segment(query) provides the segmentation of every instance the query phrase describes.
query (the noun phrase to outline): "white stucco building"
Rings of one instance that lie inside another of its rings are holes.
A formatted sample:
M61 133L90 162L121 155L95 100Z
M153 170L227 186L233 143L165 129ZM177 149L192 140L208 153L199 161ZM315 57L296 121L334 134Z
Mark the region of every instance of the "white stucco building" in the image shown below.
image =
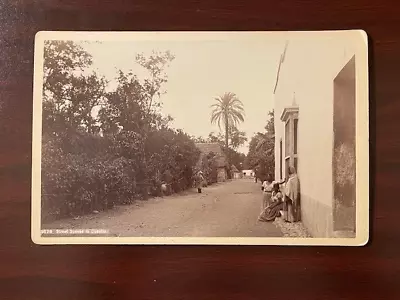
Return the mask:
M244 177L252 177L256 174L254 174L254 170L247 169L249 170L243 170L242 172Z
M343 36L327 35L320 33L308 38L303 35L299 38L289 37L278 67L276 84L274 91L275 147L275 178L286 178L288 165L292 165L296 167L300 180L302 221L312 235L317 237L355 236L356 216L355 199L356 195L355 178L355 129L356 103L355 99L356 83L355 77L357 61L354 39L354 35Z

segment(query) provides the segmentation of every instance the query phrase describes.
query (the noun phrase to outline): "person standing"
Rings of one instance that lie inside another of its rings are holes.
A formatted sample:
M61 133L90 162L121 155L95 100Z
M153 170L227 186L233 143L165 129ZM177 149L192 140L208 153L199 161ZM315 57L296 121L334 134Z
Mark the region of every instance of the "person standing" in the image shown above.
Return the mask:
M262 213L265 209L270 203L273 187L273 182L272 175L269 174L263 182L262 185L263 194L262 201L262 209L261 211Z
M300 202L300 184L298 176L296 171L294 167L289 167L288 174L289 172L289 177L287 181L285 186L284 205L284 218L285 222L296 222L300 221L301 217Z
M167 195L171 195L172 193L172 187L171 187L173 180L173 176L170 170L171 168L171 166L169 164L167 168L164 172L163 175L163 181L165 185L165 192Z
M203 174L203 173L204 172L200 171L196 174L196 178L195 179L198 192L198 193L202 193L202 188L204 184L204 179L205 181Z

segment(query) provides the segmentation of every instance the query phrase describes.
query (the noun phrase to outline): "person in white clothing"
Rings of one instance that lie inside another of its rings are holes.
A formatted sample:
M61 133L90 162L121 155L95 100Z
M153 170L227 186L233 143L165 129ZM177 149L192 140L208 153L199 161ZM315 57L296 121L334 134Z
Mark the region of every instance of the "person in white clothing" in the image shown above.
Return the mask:
M261 211L263 212L265 208L269 205L271 198L273 187L273 180L271 175L269 174L263 182L262 185L263 196L262 199L262 209Z

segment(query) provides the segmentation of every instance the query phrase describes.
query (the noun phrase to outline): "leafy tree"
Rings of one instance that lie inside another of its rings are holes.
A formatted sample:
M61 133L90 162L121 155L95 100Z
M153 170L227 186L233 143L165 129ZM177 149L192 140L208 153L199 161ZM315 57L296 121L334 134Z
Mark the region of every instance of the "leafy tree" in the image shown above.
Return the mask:
M154 101L155 96L159 97L167 91L162 90L162 85L167 82L168 78L164 68L169 67L169 63L173 61L175 57L170 51L162 52L158 52L154 51L148 58L143 53L136 56L137 63L147 70L150 76L144 80L143 87L143 95L146 100L146 112L150 113L153 107ZM160 107L161 104L157 104L156 107Z
M228 144L231 149L236 150L241 146L247 141L247 138L245 132L241 131L239 131L236 127L232 126L229 129L229 137ZM221 144L224 149L225 146L224 141L224 137L221 133L215 134L214 132L210 132L207 139L202 139L206 142L217 143L217 142Z
M203 172L208 184L212 184L217 182L218 173L217 168L218 170L218 164L216 158L216 154L213 152L211 152L204 156L201 162L201 167L200 167Z
M244 144L245 141L247 141L247 136L246 138L245 133L240 131L235 128L231 137L228 144L232 147L226 148L224 146L224 136L220 133L216 134L213 132L209 133L208 139L205 141L212 143L219 143L221 146L226 156L230 158L230 163L236 166L239 170L243 169L244 163L245 163L246 155L242 153L237 152L237 148Z
M66 85L69 83L69 79L74 76L73 71L79 70L83 71L84 69L92 64L92 56L88 53L80 46L71 41L45 41L44 46L44 63L43 67L44 75L44 90L50 91L54 94L59 95L64 91Z
M268 174L274 174L274 167L275 163L274 154L275 141L274 132L274 115L273 111L269 113L269 119L265 128L265 132L259 132L254 135L251 140L249 146L249 150L246 163L249 168L255 169L257 178L261 178L264 177Z
M229 145L231 148L236 150L241 146L247 141L246 133L242 131L240 131L234 126L230 126L229 131Z
M167 82L167 75L164 69L176 58L168 51L164 53L158 52L153 52L148 58L142 54L137 55L136 59L137 63L147 70L149 72L150 76L143 81L141 93L145 102L144 127L142 133L143 140L146 140L150 130L155 121L156 109L161 106L161 102L155 102L155 97L159 97L167 91L162 91L162 85ZM145 184L147 184L148 178L148 173L147 164L148 158L145 149L145 143L141 143L143 147L139 153L141 154L141 170Z
M117 79L118 85L115 91L111 92L106 96L106 100L99 113L99 117L103 132L113 134L117 133L121 130L134 133L139 148L137 152L131 152L131 156L136 156L139 166L139 176L142 180L145 186L149 184L150 176L150 164L146 149L147 140L152 131L160 129L168 125L171 120L170 117L163 118L157 111L162 106L158 98L167 91L162 90L163 84L167 82L167 76L165 69L175 57L168 51L164 53L158 52L153 52L148 58L142 54L137 55L136 62L148 72L148 77L141 81L132 71L127 73L119 71Z
M90 54L84 51L82 47L70 41L46 41L44 48L44 71L43 94L43 126L45 130L52 129L52 132L45 132L45 134L69 134L70 131L81 130L88 131L94 133L98 131L97 125L92 116L93 109L99 104L105 93L106 80L95 73L88 75L84 75L84 71L92 64L92 58Z
M102 104L98 114L99 121L101 125L101 129L104 134L116 133L122 130L135 132L139 132L144 127L145 117L145 101L142 92L142 87L136 75L131 74L133 73L126 74L121 71L119 71L116 79L118 84L117 88L106 95L105 100Z
M223 147L224 145L224 136L220 133L217 134L217 136L214 132L210 132L208 136L207 141L210 143L220 143Z
M165 117L159 111L161 104L158 97L165 92L162 85L168 80L164 69L174 57L169 53L153 53L149 58L139 54L136 61L148 71L148 77L142 81L132 72L125 73L120 71L117 74L117 86L114 90L106 92L108 81L94 73L87 74L93 58L80 46L72 42L58 41L45 42L43 105L42 192L43 217L60 217L83 214L97 210L107 209L116 204L130 203L138 197L147 197L149 190L155 195L160 193L160 171L169 170L172 175L173 192L190 187L192 183L192 170L198 160L199 152L191 138L182 131L169 128L169 124L173 119L169 116Z
M192 136L191 139L196 143L206 143L207 141L207 139L201 136L195 137L196 136Z
M268 111L269 120L268 118L267 124L264 129L265 129L268 134L273 135L275 134L274 119L274 112L273 110L269 112Z
M236 166L239 171L243 170L246 158L246 155L242 153L236 151L232 149L229 149L230 154L229 154L231 158L231 163Z

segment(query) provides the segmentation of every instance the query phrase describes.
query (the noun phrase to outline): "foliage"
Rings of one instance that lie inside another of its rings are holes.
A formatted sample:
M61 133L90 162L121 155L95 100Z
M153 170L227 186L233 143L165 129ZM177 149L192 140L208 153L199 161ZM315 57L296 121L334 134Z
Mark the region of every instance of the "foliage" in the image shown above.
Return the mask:
M211 120L211 124L217 124L221 130L221 123L222 121L225 131L225 149L229 149L229 141L230 133L233 133L233 130L239 123L244 121L244 111L243 104L237 97L234 93L229 92L221 96L214 99L218 102L212 105ZM228 163L230 169L231 160L230 156L228 150ZM228 172L228 176L230 176L230 172ZM240 139L236 141L239 143Z
M233 136L229 143L230 147L225 149L224 141L224 137L221 133L215 134L214 132L210 132L207 138L199 137L193 138L196 143L219 143L221 146L226 156L230 157L230 161L231 165L235 165L238 169L238 170L242 170L246 159L246 155L235 150L242 145L247 141L247 136L246 138L245 133L240 131L235 128Z
M136 59L137 63L147 70L150 76L144 80L142 94L147 101L146 106L148 112L152 109L152 105L154 100L154 95L159 97L166 91L162 91L162 85L167 82L167 75L164 71L167 66L174 60L175 56L168 51L164 53L154 51L148 58L143 54L137 54Z
M103 210L111 207L116 203L126 203L132 200L135 196L134 168L134 161L125 158L113 156L108 153L107 141L99 137L86 133L77 133L67 145L63 139L56 139L48 136L43 142L42 177L43 209L45 216L52 215L56 217L63 216L79 215L97 210Z
M235 151L247 141L246 133L242 131L240 131L234 126L230 126L229 129L229 137L228 144L230 149ZM198 138L199 141L216 143L216 142L220 143L224 148L225 146L224 141L224 137L221 133L215 134L214 132L210 132L207 139L202 138Z
M249 151L247 156L246 167L251 169L255 169L256 176L262 179L268 174L273 175L275 166L274 151L275 147L274 126L274 115L273 111L269 113L269 119L265 128L265 132L259 132L254 135L251 140L249 144Z
M229 155L231 159L231 164L236 166L236 168L240 171L242 171L244 168L245 161L246 159L246 155L229 148L228 151L230 151L230 153Z
M229 92L220 97L214 99L218 102L211 106L213 110L212 109L211 116L211 124L217 124L221 130L221 123L222 121L225 131L225 147L228 148L229 134L232 129L240 122L244 122L244 110L242 102L238 99L234 93Z
M222 145L220 146L225 146L224 143L224 136L220 133L217 134L217 136L214 132L210 132L207 139L207 142L214 143L219 143Z
M172 180L171 182L173 191L178 192L190 187L192 184L193 170L199 158L200 152L196 147L194 142L187 134L180 130L175 130L165 127L161 129L153 131L150 133L145 145L146 153L150 153L150 158L147 165L147 171L149 175L149 179L153 182L159 182L162 180L161 175L165 173L168 170L172 176Z
M149 194L158 195L161 190L162 174L167 171L171 173L172 191L179 191L192 186L192 173L199 156L199 152L191 138L182 131L172 129L168 126L172 118L161 115L159 96L164 93L163 85L167 80L165 69L174 58L172 54L155 52L148 57L140 53L136 58L136 64L148 71L148 76L141 81L133 72L125 73L119 70L116 77L117 87L110 91L106 91L108 81L94 73L87 72L92 63L92 57L79 45L69 41L47 41L45 45L44 64L42 169L42 197L43 219L83 214L97 210L104 210L116 204L130 203L139 197L146 198Z
M244 122L244 111L243 104L237 97L234 93L229 92L221 96L214 99L218 102L211 106L213 109L211 115L211 121L214 125L216 122L221 129L221 122L223 123L225 130L229 130L229 126L236 126L240 122Z
M236 126L230 126L229 131L229 147L236 150L246 142L247 142L246 132L241 131L240 132Z
M212 184L217 182L218 172L217 174L218 167L216 159L216 154L212 152L211 152L202 157L201 165L200 169L204 172L204 176L208 184Z
M53 129L52 134L58 134L76 130L82 127L93 133L98 131L97 124L91 115L94 108L101 102L107 82L103 77L99 77L95 72L88 75L84 75L83 71L89 67L92 63L92 57L79 46L70 41L46 41L44 49L44 72L43 95L43 127L47 129Z

